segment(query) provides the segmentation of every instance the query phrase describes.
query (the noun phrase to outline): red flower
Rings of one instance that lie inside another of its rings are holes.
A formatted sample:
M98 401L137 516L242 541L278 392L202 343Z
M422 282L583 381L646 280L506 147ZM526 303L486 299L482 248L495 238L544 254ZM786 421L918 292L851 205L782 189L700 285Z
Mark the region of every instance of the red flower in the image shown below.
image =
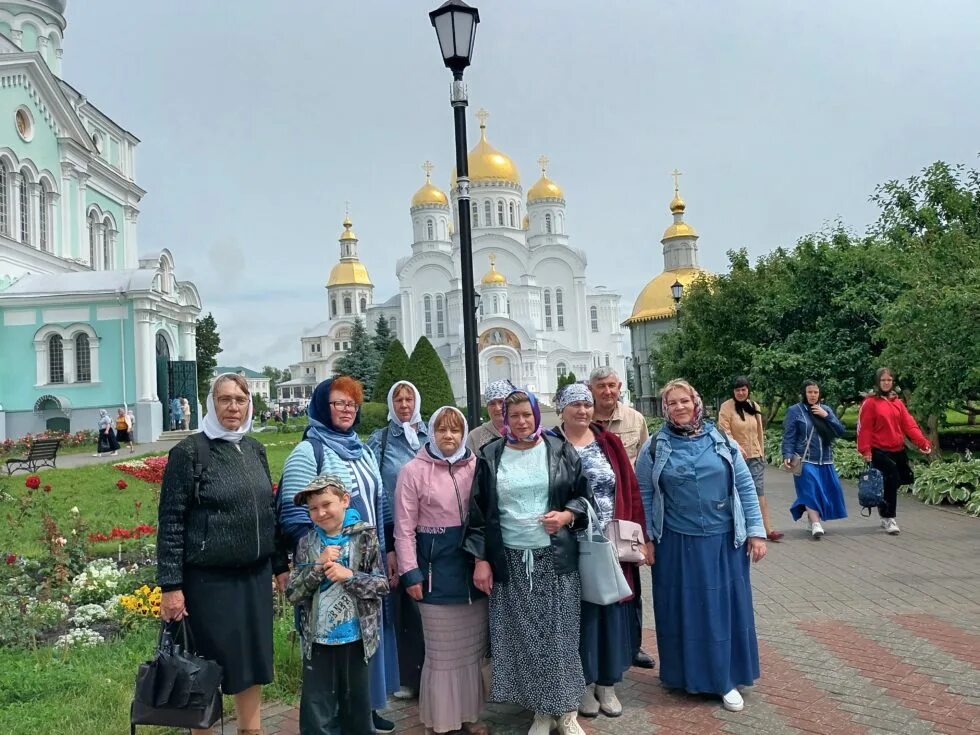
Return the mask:
M6 557L6 564L9 565L13 565L16 561L17 558L15 554L9 553Z
M49 493L52 491L52 487L50 484L46 484L45 486L44 484L43 490L45 493Z
M31 490L35 490L39 488L41 484L40 476L36 475L28 475L25 481L25 486Z
M125 490L128 486L125 480L121 479L116 482L116 487L121 490Z

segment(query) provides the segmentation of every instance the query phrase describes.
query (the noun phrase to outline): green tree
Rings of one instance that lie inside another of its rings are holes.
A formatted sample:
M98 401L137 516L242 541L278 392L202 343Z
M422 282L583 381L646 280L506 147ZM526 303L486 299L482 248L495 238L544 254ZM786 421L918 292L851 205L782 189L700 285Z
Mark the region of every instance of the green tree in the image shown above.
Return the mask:
M383 360L394 337L387 320L383 315L379 315L375 324L375 332L371 339L373 348L377 354L379 363Z
M380 366L373 388L372 401L386 403L388 391L396 381L409 379L410 371L409 356L399 340L391 339L388 347Z
M445 405L456 406L450 381L440 358L427 338L423 336L416 343L409 361L408 379L419 389L422 401L421 411L423 418L427 419L438 408Z
M570 371L563 376L559 376L557 382L555 394L557 394L563 387L577 382L577 379L574 373Z
M366 395L371 395L375 378L378 372L380 361L372 345L371 340L363 323L359 318L355 318L351 336L350 347L347 352L336 361L334 370L336 375L346 375L361 381Z
M204 317L196 320L196 361L198 396L200 403L204 405L210 386L211 378L217 363L216 356L223 351L220 345L220 336L216 322L210 312Z
M291 379L291 375L289 369L280 369L266 364L262 369L262 374L266 376L270 379L270 396L272 400L276 400L278 396L277 389L279 383L285 382Z

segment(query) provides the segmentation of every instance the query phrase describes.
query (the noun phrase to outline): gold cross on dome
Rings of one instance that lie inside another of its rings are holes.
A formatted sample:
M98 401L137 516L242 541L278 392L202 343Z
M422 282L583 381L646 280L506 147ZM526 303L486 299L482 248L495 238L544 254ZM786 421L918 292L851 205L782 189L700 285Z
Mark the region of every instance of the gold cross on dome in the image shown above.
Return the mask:
M422 165L422 167L425 173L428 182L431 173L434 168L434 166L430 161L426 160Z
M541 169L542 176L546 175L546 170L547 166L550 161L546 155L541 155L537 160L538 163Z
M678 193L679 187L679 178L682 174L679 170L675 168L671 173L674 179L674 184L675 194Z
M486 121L489 116L489 114L484 108L480 108L476 114L476 116L480 123L480 127L485 129L486 125Z
M350 201L346 199L345 204L345 218L349 218L350 206Z

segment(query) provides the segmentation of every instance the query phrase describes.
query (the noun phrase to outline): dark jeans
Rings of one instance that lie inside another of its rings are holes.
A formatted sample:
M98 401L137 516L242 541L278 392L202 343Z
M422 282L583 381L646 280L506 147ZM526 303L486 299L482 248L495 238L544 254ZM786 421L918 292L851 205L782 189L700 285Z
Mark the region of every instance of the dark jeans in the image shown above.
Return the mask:
M643 606L641 588L640 565L632 565L634 588L636 592L631 603L633 609L630 616L631 628L631 642L633 643L631 656L635 657L642 647L642 628Z
M873 447L872 452L872 465L882 473L884 484L884 501L879 507L879 514L881 518L895 518L897 511L897 492L900 485L910 484L915 480L905 451L891 452Z
M304 659L302 690L300 709L300 732L304 735L372 735L374 731L372 716L368 670L362 641L339 645L323 645L314 643L310 659Z
M407 593L404 584L400 584L388 597L393 611L399 667L400 684L418 694L420 688L421 672L425 655L424 639L419 604Z

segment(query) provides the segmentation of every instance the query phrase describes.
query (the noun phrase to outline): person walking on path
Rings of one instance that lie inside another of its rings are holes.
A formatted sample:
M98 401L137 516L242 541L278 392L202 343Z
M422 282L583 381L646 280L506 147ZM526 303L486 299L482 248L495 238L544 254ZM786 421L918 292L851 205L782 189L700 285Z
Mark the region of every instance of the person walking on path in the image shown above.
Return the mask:
M843 489L833 462L833 442L844 433L843 425L829 406L820 402L820 387L815 381L808 380L803 383L802 401L789 407L785 416L782 449L784 467L788 470L798 467L798 475L794 469L796 498L790 510L795 522L805 515L812 539L819 540L824 534L823 522L847 518Z
M420 608L426 655L422 670L418 712L423 725L436 733L458 732L486 735L487 727L478 721L485 699L481 668L487 649L488 606L486 595L473 585L474 560L461 546L469 506L476 459L466 446L467 423L462 413L454 407L440 407L430 418L431 437L399 474L396 495L396 518L395 541L402 586Z
M704 419L701 397L685 380L669 381L660 392L665 425L645 444L638 458L636 468L649 536L654 540L653 597L661 681L665 687L721 696L724 709L738 712L745 707L738 686L751 686L760 674L749 569L750 561L759 562L766 554L765 532L750 471L733 442Z
M118 408L115 423L117 445L121 446L124 441L128 446L130 453L134 452L131 433L132 429L132 420L125 408Z
M403 467L415 457L421 447L429 437L426 426L421 417L421 397L416 387L409 381L399 381L391 386L387 395L388 413L388 424L372 433L366 442L378 461L384 489L384 545L387 552L386 566L391 592L384 602L386 614L393 624L395 635L386 641L386 645L397 647L400 687L393 695L399 699L410 699L418 693L425 651L422 624L417 602L400 586L394 534L394 518L395 494L398 477Z
M114 426L114 422L105 409L99 409L97 453L92 456L98 457L107 453L111 453L111 456L117 456L119 447Z
M172 431L175 431L182 427L182 412L181 403L179 397L174 396L169 402L170 418L170 426Z
M490 598L490 648L493 663L490 701L514 703L536 713L528 735L548 735L555 718L561 735L585 735L577 720L577 709L586 688L579 654L581 585L578 569L578 547L574 532L586 528L591 493L577 453L568 443L552 435L542 435L541 416L536 397L531 392L516 390L505 399L504 437L490 442L478 451L476 472L463 548L475 558L474 585Z
M504 421L504 400L515 388L509 380L503 379L489 383L484 390L484 398L489 416L489 420L472 430L467 439L467 447L475 454L478 449L489 442L502 436Z
M895 390L894 374L888 367L877 369L875 392L863 401L858 414L857 441L858 452L882 474L884 482L884 501L878 508L882 527L889 535L897 535L900 531L897 520L897 487L913 483L914 477L905 449L905 437L911 440L922 453L928 455L933 448Z
M635 522L643 531L643 553L647 551L646 523L633 466L617 436L592 422L594 403L592 393L586 385L576 383L564 387L557 396L556 404L562 423L553 432L570 443L579 456L590 487L600 526L599 531L604 532L612 520ZM622 600L604 606L581 601L580 653L586 685L586 691L579 705L579 714L594 718L601 712L609 717L621 716L623 708L614 688L631 666L636 645L632 623L634 600L641 588L633 583L636 563L622 563L625 577L632 593Z
M180 400L181 417L182 423L182 429L187 432L190 428L191 408L189 400L185 397L181 397ZM250 421L251 423L251 417L249 417Z
M763 425L761 407L749 397L750 385L747 377L738 377L734 383L733 396L721 405L718 416L718 427L732 438L737 443L742 456L750 470L757 491L760 509L768 539L777 543L784 537L783 533L773 528L764 491L766 462L765 457L765 434Z

